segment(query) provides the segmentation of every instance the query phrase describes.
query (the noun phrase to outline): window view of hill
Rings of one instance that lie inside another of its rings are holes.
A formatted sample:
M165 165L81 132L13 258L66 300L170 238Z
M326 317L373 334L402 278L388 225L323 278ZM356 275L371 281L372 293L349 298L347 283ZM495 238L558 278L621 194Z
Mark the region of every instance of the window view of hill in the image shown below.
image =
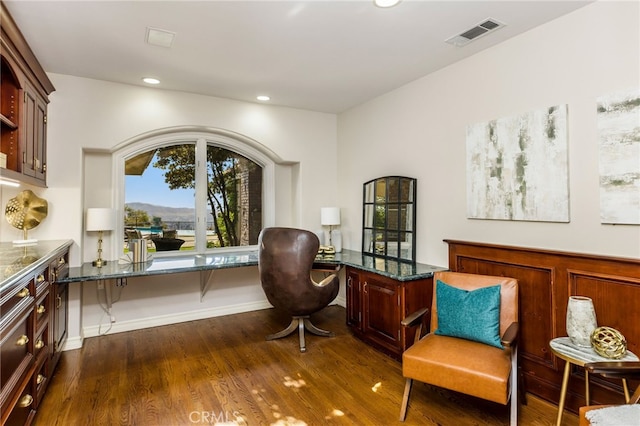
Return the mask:
M194 208L181 208L169 207L144 203L131 202L125 205L133 210L141 210L147 212L149 219L156 217L161 218L162 222L194 222L195 210Z

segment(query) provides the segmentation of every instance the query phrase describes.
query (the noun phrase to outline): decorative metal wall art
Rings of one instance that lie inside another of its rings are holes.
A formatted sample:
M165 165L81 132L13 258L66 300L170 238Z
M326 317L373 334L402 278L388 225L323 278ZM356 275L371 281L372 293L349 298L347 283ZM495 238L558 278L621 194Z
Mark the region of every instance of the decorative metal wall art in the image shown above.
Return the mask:
M27 235L27 231L36 227L46 218L48 211L48 202L44 199L38 197L30 190L24 190L14 198L10 199L5 208L5 216L7 221L14 227L23 231L23 242L34 242L38 240L28 240Z

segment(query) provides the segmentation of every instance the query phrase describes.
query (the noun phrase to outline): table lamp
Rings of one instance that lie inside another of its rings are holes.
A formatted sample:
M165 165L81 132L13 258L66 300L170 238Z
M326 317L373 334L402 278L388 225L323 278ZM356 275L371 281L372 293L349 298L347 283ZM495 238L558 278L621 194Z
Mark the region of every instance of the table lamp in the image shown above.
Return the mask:
M103 232L110 231L115 229L115 210L108 208L88 208L86 214L86 231L97 231L99 236L98 243L98 258L92 262L92 266L101 267L107 264L107 261L102 259L102 240Z
M334 247L337 253L341 251L341 235L339 230L334 230L332 226L340 225L340 207L322 207L321 210L321 225L325 226L329 226L329 246ZM334 246L334 241L336 245Z

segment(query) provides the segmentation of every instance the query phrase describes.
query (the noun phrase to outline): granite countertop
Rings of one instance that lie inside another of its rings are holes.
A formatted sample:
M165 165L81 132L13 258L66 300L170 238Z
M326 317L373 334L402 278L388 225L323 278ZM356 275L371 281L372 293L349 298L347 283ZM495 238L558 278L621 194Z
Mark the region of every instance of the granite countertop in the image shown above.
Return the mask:
M149 261L135 264L110 261L100 269L87 262L79 267L70 268L68 277L60 280L62 282L77 282L104 279L114 279L131 277L202 271L220 269L253 266L258 266L258 251L238 251L185 255L184 252L178 255L163 256L152 258ZM447 269L435 266L416 263L406 263L364 255L357 251L345 250L334 255L317 256L316 261L316 266L327 265L346 265L372 272L401 281L408 281L431 277L435 271Z
M447 268L431 265L419 263L410 263L377 257L370 255L363 255L360 251L345 250L334 255L317 256L317 261L324 263L333 263L352 267L375 273L400 281L409 281L432 277L434 272L447 270Z
M35 244L22 246L7 242L0 242L0 290L1 290L26 276L33 271L53 260L53 256L60 250L71 245L73 240L47 240L45 241L39 241Z

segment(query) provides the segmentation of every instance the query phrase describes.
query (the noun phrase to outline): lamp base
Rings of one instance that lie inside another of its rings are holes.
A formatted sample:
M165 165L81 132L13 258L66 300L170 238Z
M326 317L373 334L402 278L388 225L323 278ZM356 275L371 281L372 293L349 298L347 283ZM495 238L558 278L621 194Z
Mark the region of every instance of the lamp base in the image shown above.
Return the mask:
M331 232L330 237L331 243L334 247L336 253L340 253L342 250L342 235L340 230L338 229L333 229Z
M97 259L92 262L92 265L96 267L101 267L106 265L107 263L107 261L102 259Z
M14 240L12 241L13 245L19 246L36 245L38 241L37 239L26 239L22 240Z

